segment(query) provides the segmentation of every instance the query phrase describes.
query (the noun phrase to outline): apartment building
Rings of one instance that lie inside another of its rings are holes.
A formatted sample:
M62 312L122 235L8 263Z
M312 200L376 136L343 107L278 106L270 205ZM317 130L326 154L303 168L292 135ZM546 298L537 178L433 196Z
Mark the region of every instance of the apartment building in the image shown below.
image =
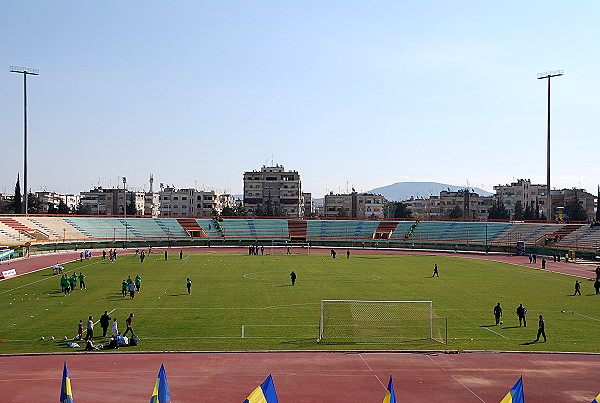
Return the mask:
M278 165L270 167L264 166L258 171L245 172L243 177L244 183L244 207L251 213L255 213L259 207L265 207L269 200L275 210L280 209L283 214L290 217L299 217L304 216L304 199L302 194L300 177L298 171L286 171L284 166Z
M520 179L510 184L494 186L495 195L494 196L495 199L502 202L512 217L515 212L515 205L520 201L524 210L527 205L534 209L539 208L540 215L543 211L546 215L547 190L545 184L532 184L529 179Z
M364 218L384 218L384 208L385 200L384 196L372 194L353 192L349 194L334 194L332 191L329 195L325 195L324 202L323 217L341 217Z
M214 191L199 191L193 188L183 189L168 187L160 191L159 196L160 205L159 209L160 215L171 216L212 216L216 213L219 214L225 206L235 207L235 198L228 194L219 195Z
M468 189L463 189L456 191L441 191L439 196L432 196L426 199L416 198L412 198L404 202L416 217L431 218L448 218L457 205L462 213L461 218L468 219L487 219L489 209L493 203L493 196L482 196Z
M80 192L80 202L91 215L126 215L126 213L130 215L143 215L145 208L145 193L141 192L129 191L125 189L105 189L101 187L97 187L87 192ZM126 207L133 200L134 210L128 213Z
M35 192L35 196L40 200L41 206L41 213L48 213L50 205L57 208L61 200L62 200L69 210L72 211L76 209L79 203L80 195L64 195L53 192L45 191L41 191L39 192Z

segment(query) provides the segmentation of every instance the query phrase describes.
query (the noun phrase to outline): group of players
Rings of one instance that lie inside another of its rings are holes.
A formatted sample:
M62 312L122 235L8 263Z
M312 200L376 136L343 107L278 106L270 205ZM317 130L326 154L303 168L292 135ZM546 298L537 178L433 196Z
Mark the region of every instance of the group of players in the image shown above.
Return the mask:
M86 289L85 280L86 276L81 271L78 276L75 272L70 276L65 275L67 274L62 275L60 280L61 292L66 296L73 292L76 288L77 280L80 284L80 290Z

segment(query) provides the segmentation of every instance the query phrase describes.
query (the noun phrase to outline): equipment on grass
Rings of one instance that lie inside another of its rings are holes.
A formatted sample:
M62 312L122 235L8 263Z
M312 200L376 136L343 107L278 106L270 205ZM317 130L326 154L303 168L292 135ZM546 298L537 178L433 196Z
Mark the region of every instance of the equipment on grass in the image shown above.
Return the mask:
M318 343L322 341L334 343L358 343L381 344L396 343L432 339L444 343L441 333L441 319L434 313L431 301L370 301L348 300L321 300L321 313Z

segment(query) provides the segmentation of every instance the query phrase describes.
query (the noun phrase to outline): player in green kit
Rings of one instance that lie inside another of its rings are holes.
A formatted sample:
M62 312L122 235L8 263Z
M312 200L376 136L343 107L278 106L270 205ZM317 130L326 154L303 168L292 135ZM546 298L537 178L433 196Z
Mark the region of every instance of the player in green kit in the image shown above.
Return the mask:
M125 296L127 295L128 285L127 281L125 280L123 280L122 283L122 296L126 297Z

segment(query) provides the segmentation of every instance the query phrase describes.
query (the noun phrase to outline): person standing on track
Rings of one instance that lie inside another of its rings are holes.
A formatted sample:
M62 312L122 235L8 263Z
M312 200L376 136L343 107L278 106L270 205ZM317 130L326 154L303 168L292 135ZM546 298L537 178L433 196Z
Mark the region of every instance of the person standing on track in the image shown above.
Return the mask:
M493 310L495 319L495 324L498 325L500 324L500 319L502 316L502 309L499 301L498 304L495 306Z

